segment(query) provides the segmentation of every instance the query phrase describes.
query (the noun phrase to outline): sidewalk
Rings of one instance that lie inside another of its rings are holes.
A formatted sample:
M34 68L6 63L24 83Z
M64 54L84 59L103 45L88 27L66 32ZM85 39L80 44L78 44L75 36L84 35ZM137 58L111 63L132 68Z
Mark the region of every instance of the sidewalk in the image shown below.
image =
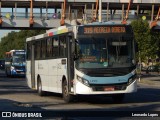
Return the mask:
M151 73L149 74L143 73L142 72L141 77L142 78L138 79L138 84L144 84L152 86L160 87L160 74L156 73Z

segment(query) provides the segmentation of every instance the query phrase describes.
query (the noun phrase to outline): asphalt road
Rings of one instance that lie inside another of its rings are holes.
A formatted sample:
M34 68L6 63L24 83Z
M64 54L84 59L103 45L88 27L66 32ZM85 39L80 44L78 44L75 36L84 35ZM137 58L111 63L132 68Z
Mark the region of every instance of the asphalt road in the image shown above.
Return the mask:
M4 73L5 72L0 71L0 111L46 111L50 110L55 111L55 113L58 111L70 111L69 115L73 115L72 112L75 111L81 111L84 116L84 114L82 111L87 111L85 112L89 115L87 116L92 116L99 111L104 111L99 113L114 111L119 112L116 114L120 115L119 111L120 112L124 111L125 112L129 111L133 113L141 111L148 112L155 112L160 111L160 84L158 84L160 81L159 76L155 75L142 77L141 81L139 82L138 83L138 92L131 94L127 94L123 103L117 104L113 103L112 99L108 97L83 97L85 96L78 97L78 101L76 101L73 103L68 104L63 101L61 95L59 94L49 93L47 96L43 97L38 96L36 92L28 88L26 83L25 78L7 78ZM149 83L145 81L149 81L147 80L152 81ZM160 118L160 112L158 114ZM87 118L81 118L84 120ZM159 82L155 84L154 83L154 82ZM150 83L152 82L153 84Z

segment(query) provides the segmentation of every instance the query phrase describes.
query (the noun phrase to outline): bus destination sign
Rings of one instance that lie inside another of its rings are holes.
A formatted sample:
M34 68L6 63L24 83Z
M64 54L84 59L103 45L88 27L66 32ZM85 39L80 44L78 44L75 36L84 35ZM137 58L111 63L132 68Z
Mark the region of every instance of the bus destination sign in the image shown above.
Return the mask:
M16 55L21 54L25 54L25 52L23 51L16 51L15 53Z
M97 34L112 33L126 33L126 31L125 27L119 26L113 26L99 27L101 26L97 27L90 27L86 26L88 27L84 27L84 34Z

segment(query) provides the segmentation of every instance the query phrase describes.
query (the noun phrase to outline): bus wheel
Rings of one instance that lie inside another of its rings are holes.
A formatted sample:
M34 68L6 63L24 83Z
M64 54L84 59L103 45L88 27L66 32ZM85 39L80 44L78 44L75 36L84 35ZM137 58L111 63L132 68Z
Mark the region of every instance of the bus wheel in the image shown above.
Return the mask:
M40 96L44 96L45 94L44 90L43 92L42 89L42 85L41 80L38 80L37 85L37 91L39 95Z
M73 95L69 94L68 89L67 81L65 81L67 80L63 81L62 86L62 93L64 101L68 103L73 101Z
M126 94L116 94L112 96L113 101L116 103L122 103L124 99L125 95Z

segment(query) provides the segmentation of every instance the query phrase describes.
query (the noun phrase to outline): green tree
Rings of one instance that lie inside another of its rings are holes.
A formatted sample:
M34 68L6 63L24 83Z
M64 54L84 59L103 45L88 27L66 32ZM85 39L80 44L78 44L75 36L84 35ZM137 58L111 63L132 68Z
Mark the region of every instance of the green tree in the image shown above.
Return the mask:
M151 57L154 58L155 58L155 56L160 58L160 32L156 32L151 30L151 47L152 45L156 46L154 49L152 46L153 51L151 54L155 55Z
M135 20L131 22L131 24L133 28L136 42L137 42L139 51L137 54L137 60L140 57L142 61L147 62L148 58L155 58L157 54L158 47L159 47L157 43L159 38L159 34L151 31L149 25L148 21L140 19L136 20Z
M26 38L34 36L40 34L45 33L45 30L22 30L18 32L11 31L13 32L8 33L8 35L2 38L1 37L0 48L0 58L4 58L5 54L5 52L9 51L13 49L25 49L25 46Z

